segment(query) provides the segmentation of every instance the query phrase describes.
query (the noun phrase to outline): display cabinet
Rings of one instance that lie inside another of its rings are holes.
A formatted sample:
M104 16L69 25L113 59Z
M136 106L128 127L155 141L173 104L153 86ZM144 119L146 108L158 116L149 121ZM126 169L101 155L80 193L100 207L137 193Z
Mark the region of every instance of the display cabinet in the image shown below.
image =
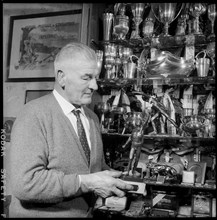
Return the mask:
M116 211L106 207L96 208L95 215L103 216L120 215L130 217L154 216L185 217L211 217L215 216L216 165L215 142L216 133L215 128L215 36L214 32L216 11L214 4L198 3L117 3L106 8L103 17L103 40L94 44L97 50L98 62L101 73L98 81L99 87L98 93L102 96L103 101L95 104L94 110L100 118L106 161L112 168L122 171L131 178L140 179L145 183L147 191L146 195L131 194L127 195L128 201L124 210Z

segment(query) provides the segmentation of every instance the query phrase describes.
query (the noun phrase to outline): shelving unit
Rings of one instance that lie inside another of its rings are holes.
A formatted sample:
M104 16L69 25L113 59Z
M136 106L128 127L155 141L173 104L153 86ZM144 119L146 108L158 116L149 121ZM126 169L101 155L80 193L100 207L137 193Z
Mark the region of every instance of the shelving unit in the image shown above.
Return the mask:
M179 75L175 74L169 74L165 77L164 75L154 75L146 70L140 70L140 72L137 76L133 78L117 77L108 79L103 77L105 74L105 68L103 67L101 76L98 82L100 89L109 93L108 91L119 90L124 90L128 94L132 94L134 89L133 86L139 84L141 91L145 93L145 88L150 87L156 84L159 86L190 86L190 85L203 87L203 90L207 93L211 91L215 92L215 75L213 69L209 71L208 76L204 77L198 77L195 66L188 74ZM186 46L193 46L195 55L201 51L206 50L208 44L215 41L215 39L208 39L205 34L195 34L188 33L184 35L169 36L157 35L156 33L149 37L144 36L139 39L130 39L128 34L124 40L111 39L108 41L103 41L99 42L99 49L105 50L105 45L112 44L123 47L128 47L133 49L133 53L139 58L143 49L147 49L148 59L150 59L150 50L154 48L161 51L168 51L171 53L177 52L178 49L180 54L182 54ZM208 155L215 155L215 144L216 136L212 137L185 136L167 134L161 135L160 133L151 135L147 134L143 134L143 141L142 152L148 155L151 152L150 147L151 144L159 143L167 150L175 146L186 146L186 149L193 148L193 150L185 153L187 154L190 152L192 161L196 150L205 154L205 158ZM192 207L194 203L192 198L196 194L201 192L211 194L213 199L215 196L216 184L215 180L209 181L205 181L205 184L201 184L163 183L158 183L154 180L143 178L143 182L146 184L149 195L149 201L153 206L150 195L154 190L177 191L187 190L192 196L189 197ZM127 162L130 149L129 146L123 149L122 147L131 136L131 134L127 133L122 134L114 129L111 132L107 131L102 133L103 140L106 154L106 161L113 166L116 160L121 159ZM143 151L147 142L150 148L146 151ZM189 43L189 39L194 35L194 42ZM128 9L126 11L131 19L132 18ZM203 19L203 26L205 26L205 19ZM191 217L195 215L192 210ZM186 154L182 153L181 157ZM133 3L125 3L129 5ZM207 29L205 33L209 33Z

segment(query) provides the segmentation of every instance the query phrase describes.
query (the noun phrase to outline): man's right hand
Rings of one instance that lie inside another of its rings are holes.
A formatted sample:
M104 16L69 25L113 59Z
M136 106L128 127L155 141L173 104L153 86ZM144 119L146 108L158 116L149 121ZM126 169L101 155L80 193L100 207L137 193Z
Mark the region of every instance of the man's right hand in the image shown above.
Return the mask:
M110 171L106 170L106 171L97 172L92 174L80 175L81 185L81 189L83 193L89 192L91 191L95 193L95 194L104 198L115 195L115 196L122 197L125 195L125 191L128 191L133 190L133 186L130 184L126 183L122 180L118 178L122 175L122 171Z

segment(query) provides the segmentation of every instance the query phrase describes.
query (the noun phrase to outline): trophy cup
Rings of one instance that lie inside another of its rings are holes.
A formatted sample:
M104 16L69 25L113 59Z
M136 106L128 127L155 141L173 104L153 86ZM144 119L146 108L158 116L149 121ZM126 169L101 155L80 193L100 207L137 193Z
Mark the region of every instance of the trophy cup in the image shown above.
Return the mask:
M115 64L115 60L117 52L117 47L116 45L112 43L109 43L105 45L104 56L105 54L105 59L104 66L106 70L105 79L111 79L115 78L115 74L113 74L113 68Z
M208 5L208 17L211 22L211 33L208 38L215 37L214 30L214 25L216 14L216 6L215 4L212 4Z
M104 13L103 16L103 35L104 41L109 41L111 37L112 23L113 23L114 15L111 13Z
M123 78L127 78L128 62L128 60L133 53L132 49L128 47L123 47L121 60L122 60L123 67L123 71L124 75Z
M115 62L115 58L114 57L109 55L110 56L107 56L105 57L105 61L104 66L106 70L106 73L104 78L107 79L111 79L115 78L115 77L112 70L114 66Z
M209 57L210 57L211 61L211 67L213 74L212 72L212 76L215 76L215 44L217 43L213 42L211 42L207 45L206 52Z
M146 37L151 37L154 31L154 25L155 19L152 11L151 9L147 18L146 18L143 25L142 32L145 38Z
M215 129L213 129L215 125L215 109L211 108L206 108L204 109L205 119L206 117L205 124L206 126L205 131L205 135L211 137L215 136L214 135L213 132L214 134L213 130Z
M204 13L206 10L205 4L199 3L192 3L189 10L190 10L191 13L193 17L195 17L193 24L193 34L198 35L202 34L202 33L199 26L199 19L200 15Z
M97 67L99 71L99 74L101 72L103 59L103 51L101 50L96 50L97 62Z
M183 4L182 4L180 9L176 16L176 10L177 4L175 3L161 3L157 4L157 7L155 7L152 3L151 5L151 9L156 19L160 22L164 24L164 27L165 31L164 36L170 36L168 32L169 27L170 23L172 23L179 15L183 7Z
M113 35L119 40L125 40L126 35L128 32L129 28L128 23L129 23L129 19L128 16L124 15L117 15L114 20Z
M105 113L109 112L110 110L110 105L106 102L99 102L99 104L98 102L96 106L97 110L101 113L100 126L103 133L105 130L104 126L105 118Z
M126 4L124 3L119 3L115 4L115 10L114 8L115 14L113 29L113 33L114 37L115 37L119 40L125 40L126 34L128 33L129 29L129 17L125 15L126 8Z
M133 3L131 4L131 8L133 15L133 20L135 24L135 30L133 31L130 39L141 39L141 38L139 34L139 26L143 19L143 15L145 3Z

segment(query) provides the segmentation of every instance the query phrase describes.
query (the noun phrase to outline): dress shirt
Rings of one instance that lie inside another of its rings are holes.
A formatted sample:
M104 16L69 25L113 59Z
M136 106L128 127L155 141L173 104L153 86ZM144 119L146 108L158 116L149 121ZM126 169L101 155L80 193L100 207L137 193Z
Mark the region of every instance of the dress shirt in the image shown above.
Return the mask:
M75 106L70 103L64 98L54 89L53 92L54 95L62 109L65 115L67 116L75 130L78 136L77 129L77 121L76 117L73 113L72 111L75 109ZM80 108L81 112L80 117L84 127L88 143L88 144L91 150L90 133L90 127L89 122L86 116L82 107Z

